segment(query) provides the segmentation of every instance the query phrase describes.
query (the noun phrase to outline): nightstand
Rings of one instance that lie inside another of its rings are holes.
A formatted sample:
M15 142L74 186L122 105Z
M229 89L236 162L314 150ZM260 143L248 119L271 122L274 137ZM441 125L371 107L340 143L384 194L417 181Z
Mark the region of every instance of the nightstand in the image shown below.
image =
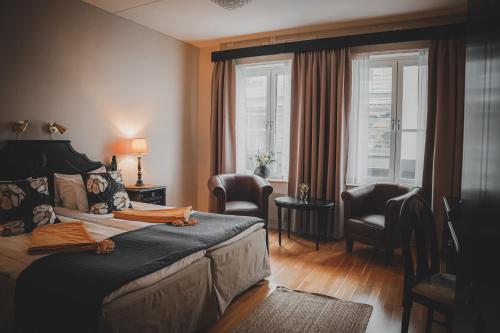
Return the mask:
M153 204L160 205L166 205L166 186L161 186L145 184L144 186L126 185L125 188L129 196L130 200L140 202Z

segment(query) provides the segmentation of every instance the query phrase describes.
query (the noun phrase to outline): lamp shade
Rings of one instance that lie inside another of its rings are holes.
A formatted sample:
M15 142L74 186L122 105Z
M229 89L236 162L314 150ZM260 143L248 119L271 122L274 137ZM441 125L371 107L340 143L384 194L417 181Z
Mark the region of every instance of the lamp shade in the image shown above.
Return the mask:
M136 154L146 154L148 153L148 149L147 140L143 138L135 138L131 140L131 153Z

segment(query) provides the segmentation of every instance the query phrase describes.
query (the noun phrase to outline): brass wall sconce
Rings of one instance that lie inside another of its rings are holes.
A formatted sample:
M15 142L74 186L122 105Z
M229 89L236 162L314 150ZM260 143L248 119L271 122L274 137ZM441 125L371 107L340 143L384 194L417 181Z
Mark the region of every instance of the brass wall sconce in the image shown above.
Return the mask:
M29 120L21 120L23 121L18 121L14 122L13 129L17 134L17 138L20 139L23 133L30 127L31 123Z
M55 134L58 133L63 134L67 131L67 127L64 126L55 122L52 122L48 124L48 130L51 134Z
M19 133L24 133L31 124L29 120L25 120L21 121L18 121L14 123L14 130Z

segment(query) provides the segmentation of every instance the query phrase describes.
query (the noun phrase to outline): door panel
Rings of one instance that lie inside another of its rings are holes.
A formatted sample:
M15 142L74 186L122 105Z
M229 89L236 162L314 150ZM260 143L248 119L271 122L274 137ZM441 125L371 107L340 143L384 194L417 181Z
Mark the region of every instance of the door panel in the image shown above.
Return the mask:
M462 190L461 194L463 205L459 221L460 231L460 249L458 262L454 325L454 332L500 332L500 270L498 266L500 255L498 244L500 237L500 221L498 208L500 201L500 74L500 30L497 23L500 10L500 2L495 0L469 0L469 26L467 42L465 108L464 119L464 146L462 176Z

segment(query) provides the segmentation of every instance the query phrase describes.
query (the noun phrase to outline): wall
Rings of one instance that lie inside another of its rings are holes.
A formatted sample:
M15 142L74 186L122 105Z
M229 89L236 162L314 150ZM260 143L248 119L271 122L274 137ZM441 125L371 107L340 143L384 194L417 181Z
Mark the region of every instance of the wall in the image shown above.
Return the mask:
M151 153L142 159L145 182L168 185L167 200L170 205L196 204L197 189L196 182L188 181L197 171L196 162L198 153L196 148L197 102L198 48L192 46L119 17L77 0L25 1L2 2L0 6L0 38L2 45L0 68L0 139L14 139L15 135L10 128L12 120L28 119L33 123L23 139L49 139L44 127L48 121L57 121L69 128L65 135L56 137L71 140L75 149L85 153L93 160L108 160L112 154L121 153L120 144L127 137L146 137L149 141ZM136 178L136 159L128 155L118 155L119 167L123 170L126 182L134 182Z
M210 125L211 103L211 82L213 63L210 61L211 53L218 50L218 47L207 47L199 49L198 67L199 71L198 76L198 100L197 121L198 125L197 130L197 163L198 167L197 174L197 209L207 211L209 206L209 195L207 183L210 176Z

